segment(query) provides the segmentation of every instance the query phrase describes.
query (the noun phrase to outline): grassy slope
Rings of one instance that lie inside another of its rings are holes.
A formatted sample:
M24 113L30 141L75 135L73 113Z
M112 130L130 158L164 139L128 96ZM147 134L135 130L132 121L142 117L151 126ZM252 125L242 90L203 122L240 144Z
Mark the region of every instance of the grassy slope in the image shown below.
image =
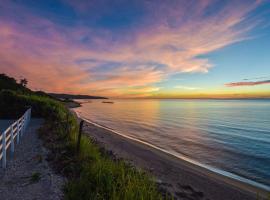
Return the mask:
M14 117L31 105L34 116L46 118L46 122L40 131L42 137L46 146L51 150L50 158L56 169L68 177L68 182L65 188L65 199L71 200L108 199L117 200L130 199L155 200L162 199L162 195L158 191L156 184L149 175L130 166L123 161L113 159L104 152L100 150L96 144L83 134L79 154L75 154L75 145L77 141L78 126L75 118L62 103L44 95L38 95L32 92L18 89L14 90L4 90L0 91L0 113L7 114Z

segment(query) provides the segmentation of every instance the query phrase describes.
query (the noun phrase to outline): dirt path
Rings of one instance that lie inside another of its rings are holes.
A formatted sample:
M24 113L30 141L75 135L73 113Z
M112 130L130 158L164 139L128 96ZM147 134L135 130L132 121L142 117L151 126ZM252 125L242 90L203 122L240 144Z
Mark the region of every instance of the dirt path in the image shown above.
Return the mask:
M8 155L7 160L7 166L6 170L0 169L0 200L55 200L62 199L63 196L62 189L64 182L64 178L60 177L61 176L55 174L49 166L47 160L46 162L47 151L42 145L42 141L38 137L37 130L42 124L42 120L38 119L33 119L30 124L26 132L23 136L19 145L15 145L15 152L14 156Z

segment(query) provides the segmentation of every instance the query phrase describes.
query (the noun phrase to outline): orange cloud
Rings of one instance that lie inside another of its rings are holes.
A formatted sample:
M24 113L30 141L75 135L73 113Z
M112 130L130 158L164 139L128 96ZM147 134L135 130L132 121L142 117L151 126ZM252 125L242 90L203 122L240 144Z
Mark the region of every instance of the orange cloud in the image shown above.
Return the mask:
M240 2L232 4L228 3L214 15L204 17L206 8L214 1L204 0L195 5L192 13L187 9L185 4L178 4L174 7L163 3L158 9L164 10L163 14L153 11L156 7L151 4L146 6L152 18L156 19L157 23L149 21L149 26L144 25L142 29L135 31L131 37L123 35L123 39L113 40L112 32L104 30L93 30L88 27L77 25L70 27L57 24L47 19L28 13L24 7L13 7L18 12L23 9L24 21L8 20L0 20L0 72L18 77L22 76L29 79L30 87L34 89L40 89L52 92L82 93L95 95L122 96L143 93L151 93L154 84L164 79L171 74L178 72L182 73L195 72L206 73L214 65L207 60L198 57L246 38L246 33L256 25L256 21L247 21L246 16L259 5L257 0L247 3ZM90 38L90 41L84 41L84 38ZM78 9L84 8L81 3ZM15 11L11 9L9 12Z

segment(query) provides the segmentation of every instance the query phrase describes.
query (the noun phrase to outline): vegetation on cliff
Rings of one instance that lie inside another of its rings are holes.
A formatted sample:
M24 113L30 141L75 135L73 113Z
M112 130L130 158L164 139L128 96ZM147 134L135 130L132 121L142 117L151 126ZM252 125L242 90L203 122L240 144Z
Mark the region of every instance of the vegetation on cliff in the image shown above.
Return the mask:
M43 117L46 121L40 131L40 135L44 142L44 144L50 151L49 159L56 170L68 178L68 182L65 187L65 199L71 200L108 199L116 200L131 199L157 200L163 198L161 194L158 190L157 186L152 177L144 172L134 168L122 160L115 159L108 155L105 150L103 151L88 137L84 134L81 139L80 151L76 153L76 146L78 135L78 124L76 118L62 102L57 100L42 92L33 92L24 85L16 82L16 80L1 74L0 77L0 108L1 118L6 117L13 118L21 115L27 107L32 107L32 112L34 117Z

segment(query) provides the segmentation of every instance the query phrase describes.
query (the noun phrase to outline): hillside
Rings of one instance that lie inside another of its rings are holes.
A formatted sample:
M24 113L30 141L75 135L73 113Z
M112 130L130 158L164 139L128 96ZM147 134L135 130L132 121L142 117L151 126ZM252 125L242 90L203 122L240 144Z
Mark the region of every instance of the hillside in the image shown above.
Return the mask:
M86 95L77 95L67 94L61 93L63 94L55 93L47 93L40 91L35 91L37 92L32 91L26 87L26 85L21 84L23 83L18 83L15 79L4 74L0 74L0 91L3 90L7 90L18 91L26 93L36 94L41 96L45 96L49 97L50 96L59 99L108 99L105 97L96 96Z

